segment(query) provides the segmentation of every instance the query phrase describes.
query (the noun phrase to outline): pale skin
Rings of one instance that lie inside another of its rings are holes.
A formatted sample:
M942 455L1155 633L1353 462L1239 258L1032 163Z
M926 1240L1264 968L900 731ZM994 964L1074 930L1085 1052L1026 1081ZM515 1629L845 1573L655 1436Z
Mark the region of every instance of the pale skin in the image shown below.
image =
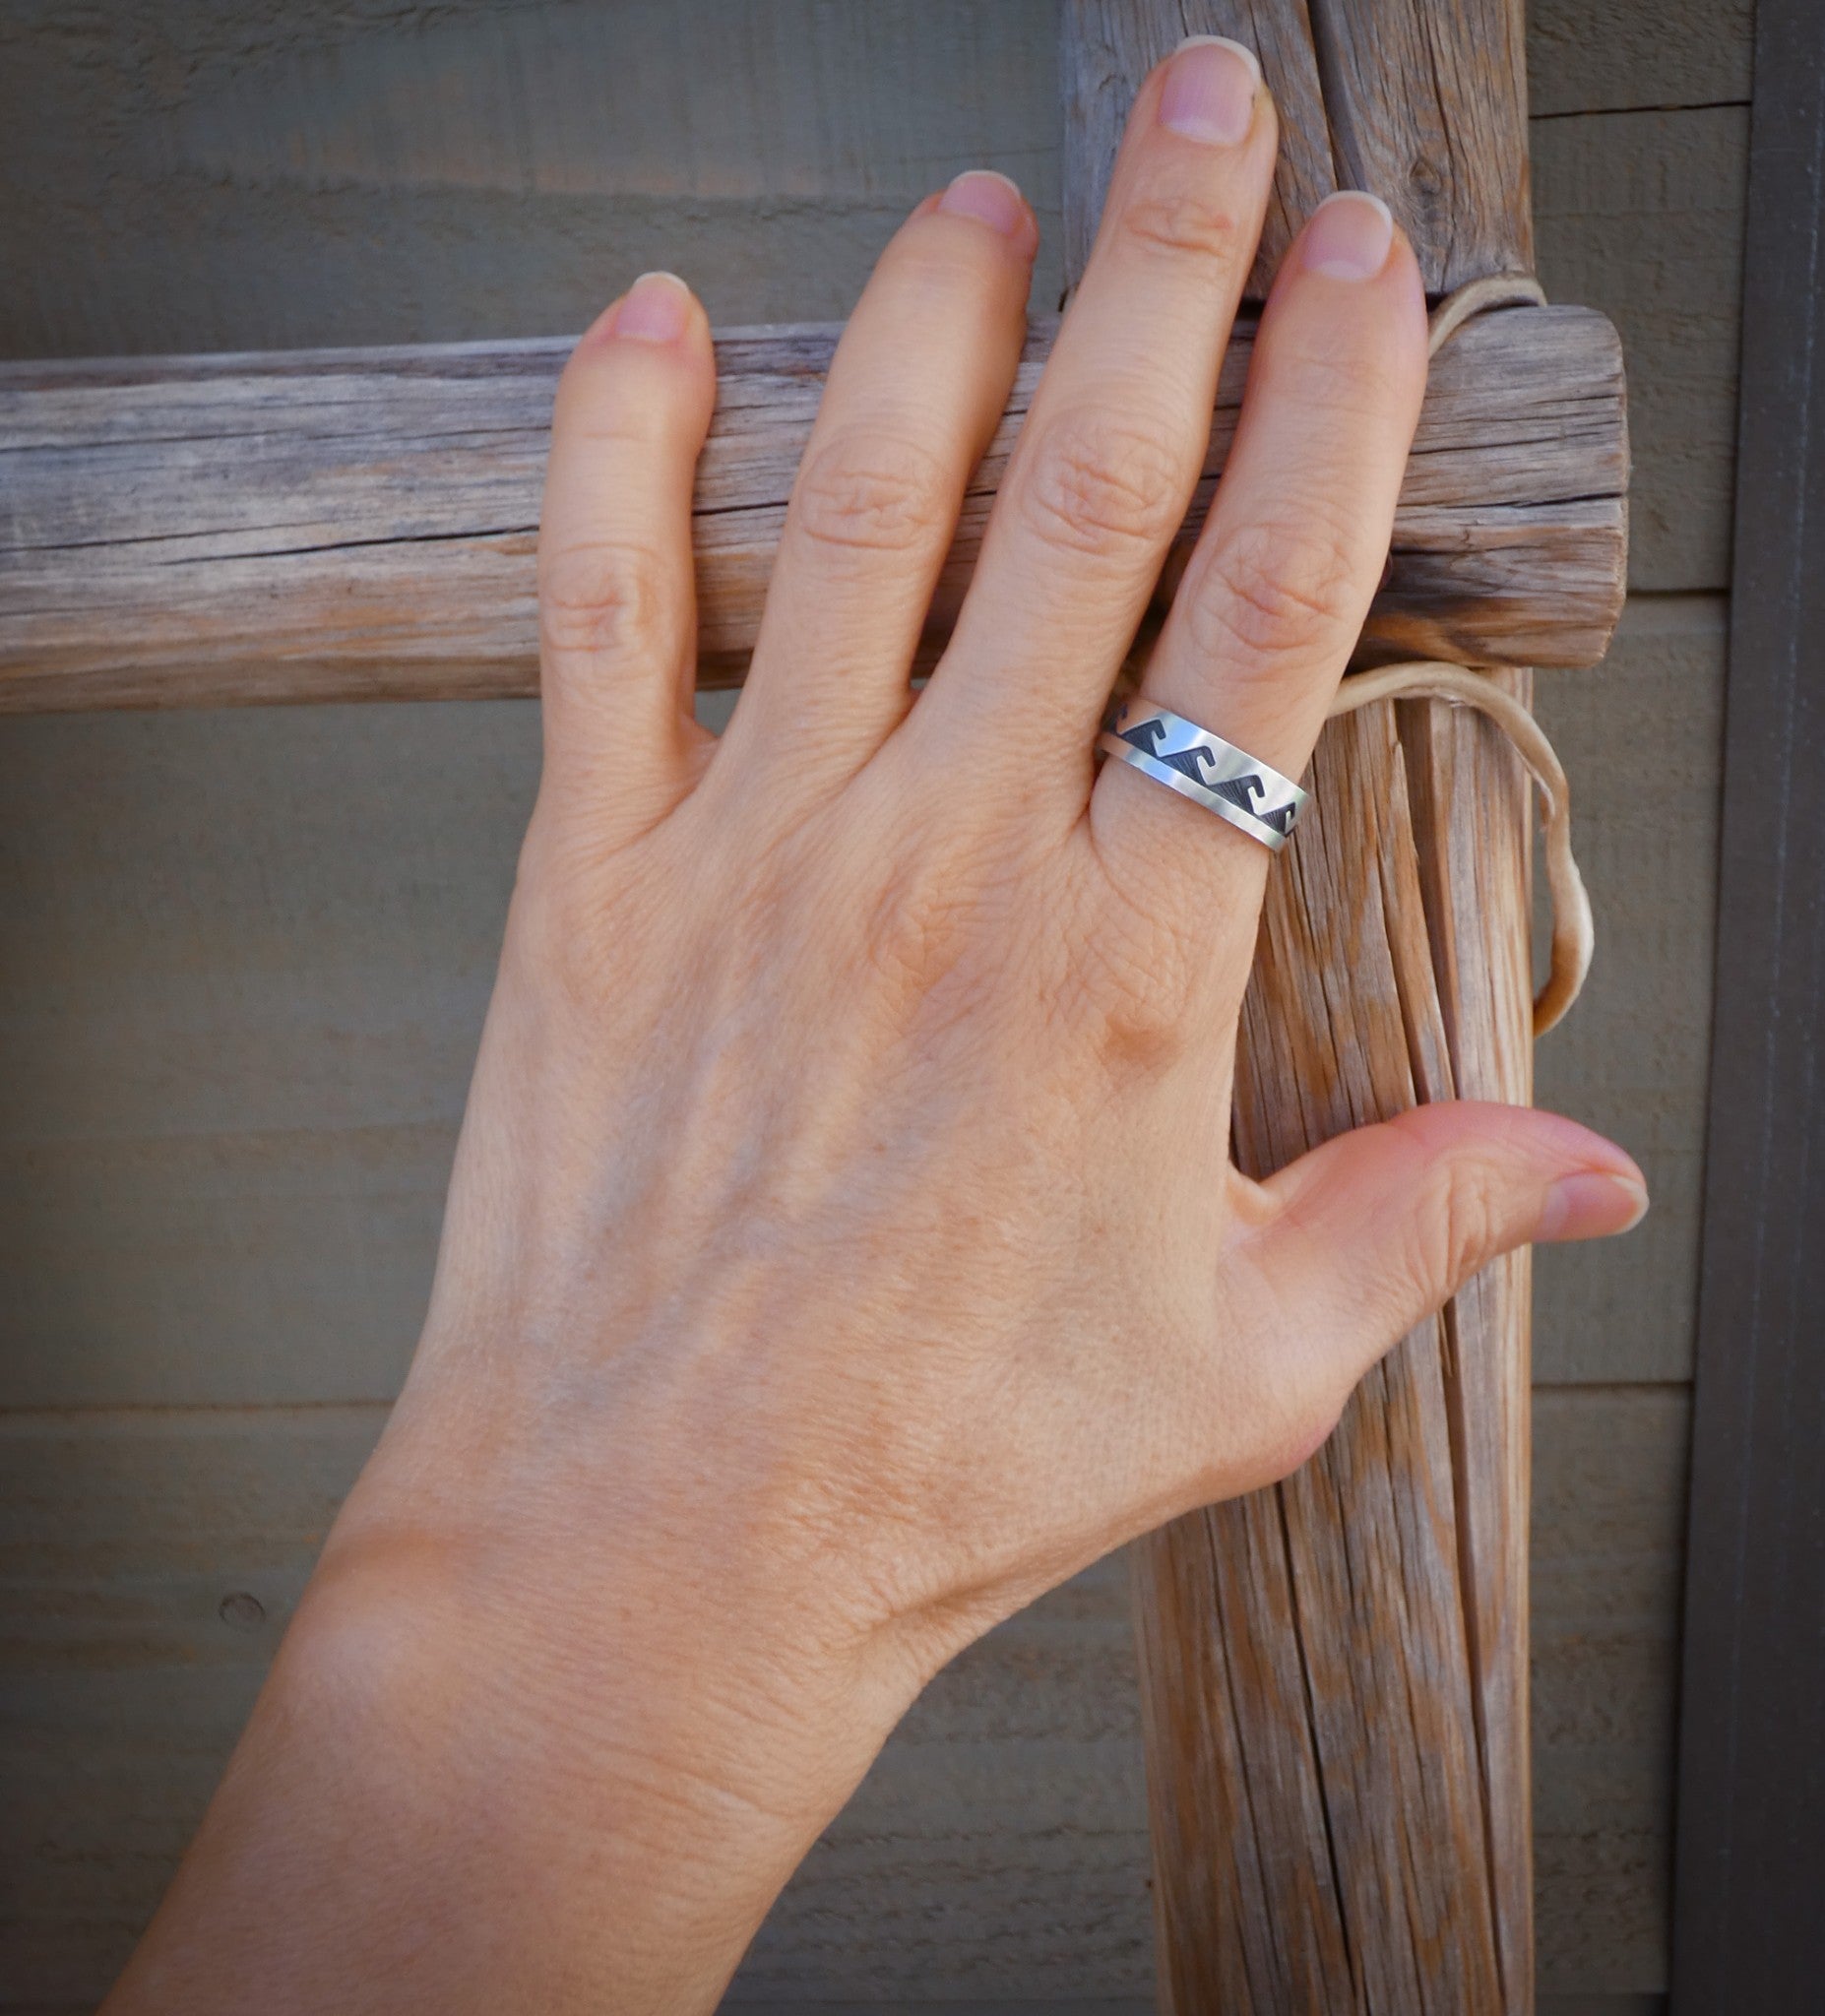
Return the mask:
M1118 1544L1178 1513L1281 1479L1323 1442L1362 1371L1481 1265L1521 1242L1619 1232L1647 1207L1640 1171L1622 1151L1565 1118L1481 1104L1436 1105L1340 1139L1257 1184L1227 1155L1234 1037L1270 854L1124 765L1094 766L1095 729L1196 480L1219 365L1270 192L1277 119L1245 57L1207 41L1183 48L1140 93L1097 247L1025 427L953 642L916 698L908 669L965 485L1010 390L1038 229L1011 184L974 173L922 204L887 248L845 334L794 496L747 686L721 742L694 725L690 484L715 395L707 318L679 282L645 278L585 335L560 384L540 541L545 760L457 1159L431 1308L402 1402L333 1533L197 1843L108 2006L112 2011L710 2011L774 1897L932 1672L997 1620ZM1316 213L1274 284L1228 472L1145 675L1148 695L1298 776L1379 579L1425 373L1424 298L1412 251L1372 201L1346 195Z

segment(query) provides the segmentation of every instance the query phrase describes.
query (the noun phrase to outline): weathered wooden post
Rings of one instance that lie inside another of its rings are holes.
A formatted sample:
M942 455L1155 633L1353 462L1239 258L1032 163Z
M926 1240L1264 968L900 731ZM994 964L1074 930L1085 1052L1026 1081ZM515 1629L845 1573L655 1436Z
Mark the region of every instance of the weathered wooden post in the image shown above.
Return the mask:
M1525 1253L1493 1266L1369 1378L1327 1449L1279 1488L1182 1520L1137 1547L1135 1560L1164 1998L1175 2012L1529 2012L1533 2006L1527 1677L1529 1269ZM1446 707L1384 703L1331 726L1315 757L1317 814L1272 882L1243 1031L1233 1132L1242 1166L1265 1173L1341 1129L1452 1094L1524 1102L1531 1092L1529 806L1521 768L1488 724ZM1306 214L1335 186L1366 187L1388 200L1414 242L1431 293L1531 267L1522 0L1068 0L1064 20L1067 279L1087 257L1124 110L1144 73L1187 32L1225 32L1256 47L1283 115L1283 158L1257 286ZM1527 671L1498 674L1525 693Z

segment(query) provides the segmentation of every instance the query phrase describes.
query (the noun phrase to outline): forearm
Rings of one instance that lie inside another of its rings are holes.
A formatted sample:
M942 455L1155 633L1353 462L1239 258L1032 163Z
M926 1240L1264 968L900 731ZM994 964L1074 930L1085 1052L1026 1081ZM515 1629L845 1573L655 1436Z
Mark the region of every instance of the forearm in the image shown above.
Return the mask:
M680 2012L712 2008L777 1892L869 1763L905 1701L839 1664L744 1638L733 1605L694 1586L675 1553L661 1591L631 1534L622 1559L531 1560L464 1536L397 1525L374 1507L394 1494L383 1457L338 1529L181 1874L107 2008L115 2016L138 2012L588 2009Z

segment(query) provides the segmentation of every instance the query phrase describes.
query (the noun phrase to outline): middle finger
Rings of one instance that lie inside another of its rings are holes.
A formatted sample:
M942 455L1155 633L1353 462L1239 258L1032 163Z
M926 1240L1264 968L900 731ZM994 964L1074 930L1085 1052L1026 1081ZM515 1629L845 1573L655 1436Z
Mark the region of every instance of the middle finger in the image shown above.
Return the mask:
M1095 728L1194 489L1208 444L1219 369L1260 232L1273 175L1278 126L1253 54L1232 41L1201 36L1184 43L1144 85L1130 119L1095 247L995 502L977 568L947 652L909 725L916 737L934 736L980 781L996 769L1029 799L1052 780L1075 817L1087 789Z

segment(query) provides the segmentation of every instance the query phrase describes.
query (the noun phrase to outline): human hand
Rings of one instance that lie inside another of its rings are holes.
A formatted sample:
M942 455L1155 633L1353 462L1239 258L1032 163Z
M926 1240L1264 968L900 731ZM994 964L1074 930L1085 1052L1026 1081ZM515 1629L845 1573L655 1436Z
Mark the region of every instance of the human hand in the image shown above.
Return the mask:
M748 684L720 743L692 724L691 475L715 400L708 323L681 284L650 276L584 337L560 386L540 547L546 760L458 1157L430 1318L394 1423L339 1525L190 1874L192 1898L301 1865L338 1934L290 1941L296 2005L710 2007L773 1894L930 1672L988 1625L1116 1544L1179 1512L1279 1479L1319 1445L1363 1369L1486 1260L1525 1240L1621 1230L1646 1205L1634 1164L1569 1121L1495 1106L1436 1105L1332 1143L1260 1185L1227 1159L1234 1038L1270 854L1122 764L1094 769L1097 724L1198 476L1221 359L1271 189L1274 108L1230 47L1188 46L1142 90L1097 246L1005 477L969 598L930 686L914 700L908 669L968 479L1004 406L1020 348L1036 224L1010 184L979 174L923 203L887 250L844 337L789 512ZM1295 777L1302 770L1378 581L1425 374L1425 306L1413 255L1378 204L1348 195L1316 214L1276 282L1222 489L1147 669L1145 692ZM148 1950L198 1998L181 1890Z

